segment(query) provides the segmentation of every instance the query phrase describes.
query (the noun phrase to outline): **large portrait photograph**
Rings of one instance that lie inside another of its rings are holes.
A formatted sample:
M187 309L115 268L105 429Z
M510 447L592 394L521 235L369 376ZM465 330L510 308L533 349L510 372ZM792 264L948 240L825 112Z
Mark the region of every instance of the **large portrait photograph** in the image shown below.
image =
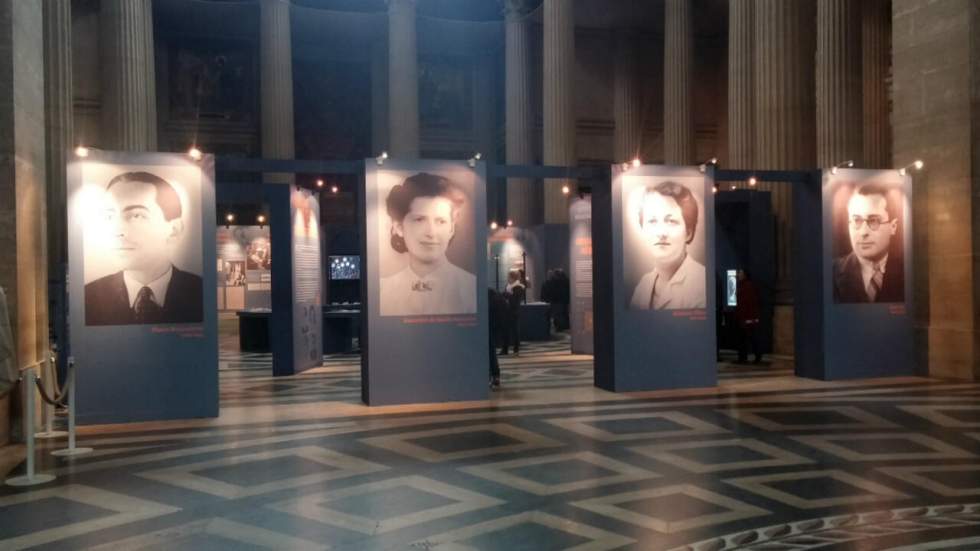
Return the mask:
M103 163L85 163L82 169L82 188L84 203L78 208L83 221L84 323L89 326L201 323L203 318L202 277L201 169L195 166L132 166Z
M705 211L704 204L704 177L654 176L637 176L623 175L622 180L623 275L629 310L661 310L700 309L706 307Z
M451 169L428 172L389 170L378 170L377 204L379 267L379 307L381 316L405 316L475 314L477 310L474 216L473 196L476 184L474 171L460 168Z
M849 171L843 171L827 184L831 199L832 225L832 272L831 276L834 304L868 303L903 303L905 299L905 247L904 236L907 204L903 178L885 172L874 178L858 179L849 176Z

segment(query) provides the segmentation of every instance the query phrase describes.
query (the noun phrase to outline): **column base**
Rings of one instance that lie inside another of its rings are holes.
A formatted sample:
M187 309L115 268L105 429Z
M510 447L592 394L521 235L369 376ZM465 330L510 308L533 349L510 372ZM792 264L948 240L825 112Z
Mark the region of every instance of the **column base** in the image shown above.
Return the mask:
M795 352L794 347L794 307L790 304L776 304L773 308L773 341L772 346L774 354L793 356Z

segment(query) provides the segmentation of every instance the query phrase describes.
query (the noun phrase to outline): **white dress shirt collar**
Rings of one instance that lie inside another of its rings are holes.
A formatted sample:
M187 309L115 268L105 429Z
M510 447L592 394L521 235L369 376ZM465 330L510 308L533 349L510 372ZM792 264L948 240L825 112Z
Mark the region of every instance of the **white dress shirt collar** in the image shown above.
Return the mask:
M162 308L164 306L167 290L173 274L173 266L171 265L163 275L146 285L152 290L154 297L154 301ZM128 271L123 271L124 282L127 290L130 307L134 307L140 290L144 285L133 278Z

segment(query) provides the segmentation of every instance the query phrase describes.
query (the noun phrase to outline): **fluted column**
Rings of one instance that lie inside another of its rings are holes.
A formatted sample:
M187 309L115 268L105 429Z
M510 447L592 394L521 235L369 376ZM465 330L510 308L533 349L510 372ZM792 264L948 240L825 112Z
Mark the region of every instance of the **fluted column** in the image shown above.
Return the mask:
M743 169L753 168L755 160L754 155L754 84L753 63L755 37L753 32L754 0L729 0L728 79L728 139L729 157L727 164L730 168Z
M418 101L418 71L416 25L416 0L388 0L388 35L389 53L388 62L389 80L388 107L389 125L389 151L391 155L401 158L418 158L420 154L419 112Z
M575 145L576 122L573 95L575 60L575 47L574 2L566 0L544 0L543 47L543 83L544 161L546 165L569 166L576 164ZM545 180L544 201L545 223L566 223L568 218L567 199L562 193L562 185L574 186L574 182L557 179Z
M862 166L863 146L862 134L863 126L861 102L861 66L860 33L861 29L860 8L857 0L817 0L817 50L816 73L817 131L817 166L828 167L849 160L855 161L858 166Z
M263 158L276 159L292 159L295 155L294 110L290 7L286 0L260 0L260 49L262 149ZM291 174L268 174L263 177L269 182L290 183L295 177Z
M664 101L664 141L665 163L670 164L684 165L695 163L695 135L692 90L693 72L693 0L665 0L665 54L664 67L665 73L664 84L665 88Z
M616 33L615 42L614 77L614 162L625 162L638 157L641 149L643 114L642 109L642 98L640 93L637 44L635 34L627 30L621 30Z
M154 66L154 56L152 46L152 9L151 0L101 0L100 42L102 49L102 146L110 149L132 151L146 151L155 149L156 108L155 79L150 77Z
M888 0L861 0L861 28L863 83L862 87L864 131L864 165L870 168L886 168L891 166L891 126L889 116L888 80L891 62L891 38L892 16Z
M530 52L526 0L506 0L505 5L505 95L506 161L512 165L525 165L533 163L531 127ZM510 178L507 182L507 217L517 225L526 227L540 222L540 214L533 181L525 178Z
M762 169L811 169L815 162L815 68L814 63L815 39L813 26L816 15L811 2L778 0L755 0L754 34L757 38L754 59L755 89L755 164ZM792 193L790 184L778 183L759 188L771 190L773 211L776 219L776 302L774 325L774 347L777 352L793 353L791 268L792 262Z
M60 0L44 0L43 8L44 24L44 67L46 146L48 242L49 274L62 274L67 261L66 234L66 163L73 144L71 36L71 3Z
M377 155L388 148L388 50L387 39L383 38L372 44L371 55L371 83L372 93L371 100L372 122L372 155Z

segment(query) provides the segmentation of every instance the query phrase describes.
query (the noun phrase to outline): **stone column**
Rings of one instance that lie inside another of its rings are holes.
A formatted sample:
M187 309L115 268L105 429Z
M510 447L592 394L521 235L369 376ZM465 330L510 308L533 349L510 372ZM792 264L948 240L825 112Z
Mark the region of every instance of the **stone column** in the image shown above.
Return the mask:
M575 62L575 37L574 2L566 0L544 0L543 45L543 85L544 161L545 165L568 166L576 164L575 144L576 124L573 93ZM558 179L545 180L544 201L544 223L564 224L568 218L567 199L561 191L563 185L574 186L574 182Z
M371 101L372 123L372 156L375 156L388 149L388 47L386 38L380 38L372 45L371 58L371 84L372 92Z
M737 169L751 169L755 163L754 152L755 131L754 100L754 84L753 61L755 38L753 30L754 0L729 0L728 78L728 141L729 153L728 166Z
M290 4L284 0L260 0L260 83L262 158L275 159L293 159L295 154L294 107L291 37ZM267 174L263 177L269 182L289 183L294 180L294 174Z
M892 24L889 0L861 0L861 31L863 82L862 88L864 129L864 165L870 168L886 168L891 166L891 126L890 122L888 80L891 64L891 34Z
M892 0L894 78L893 83L894 158L892 166L904 166L919 158L925 161L925 170L911 173L915 191L912 199L913 239L905 248L913 253L913 281L905 281L912 289L913 301L908 310L914 318L920 375L980 381L980 273L977 268L980 257L980 229L976 213L976 198L980 192L980 163L975 152L980 148L980 89L976 84L980 78L980 45L975 38L980 15L973 0L944 0L940 2Z
M861 11L857 0L817 0L817 50L816 73L817 129L817 162L819 167L828 167L852 159L858 167L863 166L863 126L861 102L861 51L860 47Z
M418 95L418 71L416 25L416 0L388 0L388 41L389 47L388 64L389 86L388 90L389 150L390 155L400 158L418 158L420 154L420 141Z
M643 122L642 101L639 84L638 47L635 34L624 28L615 32L614 85L614 162L625 162L639 157L642 143L642 126Z
M48 348L48 320L45 164L44 43L44 28L41 2L17 0L0 0L0 76L0 154L0 285L5 291L10 326L13 334L14 364L18 368L30 365L46 357ZM0 445L11 427L7 398L0 398Z
M505 104L506 162L512 165L528 165L534 162L531 131L532 121L530 79L530 69L529 22L525 19L527 15L527 0L506 0L505 5ZM540 207L536 198L533 180L524 178L510 178L507 182L507 218L519 226L526 227L539 223L541 219Z
M103 148L130 151L149 151L155 149L156 109L155 78L151 78L154 65L154 57L152 47L152 0L103 0L101 4L100 37L102 69L102 100Z
M59 0L43 0L44 54L46 149L47 194L49 270L52 275L63 275L67 260L66 235L66 165L69 153L73 148L73 119L71 33L71 3Z
M813 24L816 15L811 3L795 0L755 0L754 32L757 39L754 58L755 90L755 163L759 169L810 169L815 164L815 68L814 64L815 40ZM774 316L774 350L781 353L793 353L792 285L791 278L792 193L790 184L779 183L759 188L771 190L774 215L776 219L776 271L777 275Z
M665 0L665 14L664 87L664 146L665 160L667 164L685 165L695 163L695 135L692 92L693 72L693 0Z

